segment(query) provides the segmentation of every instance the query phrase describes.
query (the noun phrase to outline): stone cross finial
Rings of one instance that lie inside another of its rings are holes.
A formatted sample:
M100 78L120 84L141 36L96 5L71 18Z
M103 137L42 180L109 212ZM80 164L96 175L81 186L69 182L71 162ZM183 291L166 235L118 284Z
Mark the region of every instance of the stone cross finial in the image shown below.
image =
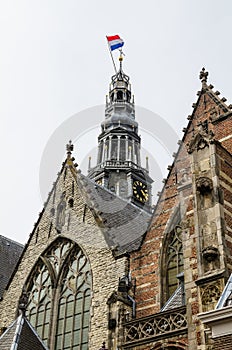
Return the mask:
M200 73L199 77L202 83L207 83L208 74L209 74L206 70L205 72L205 68L203 67Z
M71 154L71 152L72 152L74 147L71 140L70 140L68 144L66 146L67 154Z

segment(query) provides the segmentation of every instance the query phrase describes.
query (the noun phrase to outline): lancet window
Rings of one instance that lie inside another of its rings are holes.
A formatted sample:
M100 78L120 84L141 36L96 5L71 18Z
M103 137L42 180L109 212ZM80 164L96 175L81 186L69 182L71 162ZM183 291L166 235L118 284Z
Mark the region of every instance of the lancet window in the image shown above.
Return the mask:
M162 303L164 305L167 301L173 294L179 286L182 280L183 282L183 275L179 280L178 277L183 271L183 249L181 236L182 230L180 226L176 226L167 236L164 243L164 247L162 257L162 268L161 272L163 284L162 282L162 296L161 294Z

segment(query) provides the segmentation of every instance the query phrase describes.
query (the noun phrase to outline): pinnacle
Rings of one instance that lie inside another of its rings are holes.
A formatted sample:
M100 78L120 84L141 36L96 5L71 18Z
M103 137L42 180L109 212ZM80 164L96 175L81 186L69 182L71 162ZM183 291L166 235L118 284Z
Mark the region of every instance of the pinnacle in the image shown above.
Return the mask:
M71 157L72 153L72 152L74 148L72 141L70 140L68 144L66 145L67 155L67 165L71 165L75 167L75 168L79 165L75 163L74 165L73 161L76 159L73 157Z
M205 82L205 84L207 83L207 79L209 74L205 69L204 66L201 71L200 70L200 74L199 77L203 85Z

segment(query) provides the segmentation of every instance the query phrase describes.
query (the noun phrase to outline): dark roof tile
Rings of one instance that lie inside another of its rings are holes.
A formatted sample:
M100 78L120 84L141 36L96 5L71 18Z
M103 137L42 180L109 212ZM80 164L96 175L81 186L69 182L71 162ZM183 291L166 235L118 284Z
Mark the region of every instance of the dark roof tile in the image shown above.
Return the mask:
M0 235L0 298L1 296L2 298L5 287L6 287L11 275L12 274L17 263L20 257L23 250L23 245L20 244L10 239Z
M117 253L130 252L136 249L140 246L143 236L147 229L150 221L151 215L142 209L116 195L103 187L97 184L92 180L83 175L77 174L77 181L80 187L84 199L86 203L96 216L100 217L101 219L103 231L106 241L111 248L117 247Z
M0 350L9 350L13 348L19 350L48 350L36 332L33 328L30 323L24 316L20 315L3 334L0 338Z

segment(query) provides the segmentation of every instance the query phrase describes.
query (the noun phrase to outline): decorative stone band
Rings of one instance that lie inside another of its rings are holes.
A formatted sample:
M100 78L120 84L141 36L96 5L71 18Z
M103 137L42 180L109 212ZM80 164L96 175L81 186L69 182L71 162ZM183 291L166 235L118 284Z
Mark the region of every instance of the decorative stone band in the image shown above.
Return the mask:
M171 309L167 311L154 314L150 316L128 322L124 324L124 341L123 348L131 348L132 345L135 346L151 342L159 339L166 338L170 338L174 336L187 333L187 327L186 306L182 306L182 307Z

